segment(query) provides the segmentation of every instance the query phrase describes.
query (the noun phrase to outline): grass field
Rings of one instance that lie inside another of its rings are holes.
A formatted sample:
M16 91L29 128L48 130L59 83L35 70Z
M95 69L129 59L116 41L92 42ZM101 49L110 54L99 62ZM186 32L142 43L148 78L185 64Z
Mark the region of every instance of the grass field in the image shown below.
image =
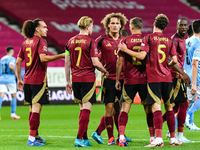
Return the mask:
M10 106L3 106L1 110L0 131L0 150L30 150L34 149L49 150L65 150L77 149L73 144L77 134L78 125L79 105L45 105L42 110L41 117L41 121L39 130L40 136L48 141L44 147L29 147L25 145L27 141L29 132L28 117L29 106L17 106L17 114L21 116L21 120L10 120ZM92 111L89 124L88 131L89 138L93 146L83 149L101 149L105 150L110 149L132 149L136 150L149 149L159 149L166 150L164 149L177 150L196 150L200 149L200 131L190 131L185 128L184 130L184 134L187 138L191 140L196 141L196 143L186 144L181 145L183 146L170 146L169 141L166 137L167 127L165 122L163 128L163 138L165 146L161 148L144 148L145 145L149 144L149 135L146 123L145 115L143 111L143 107L139 104L132 105L126 130L126 135L134 141L130 142L128 147L119 147L118 145L110 146L105 145L100 145L91 139L90 135L95 131L104 112L104 104L95 104ZM195 113L195 122L197 126L200 126L200 121L199 119L200 111ZM104 130L102 133L103 140L106 144L107 140L107 132ZM115 137L117 137L117 132L115 128L114 131Z

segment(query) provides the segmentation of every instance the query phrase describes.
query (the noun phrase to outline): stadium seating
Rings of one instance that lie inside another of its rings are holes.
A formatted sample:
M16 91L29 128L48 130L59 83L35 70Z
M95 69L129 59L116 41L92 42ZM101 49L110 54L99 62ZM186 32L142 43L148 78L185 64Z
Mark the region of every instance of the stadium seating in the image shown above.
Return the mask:
M176 22L178 18L182 17L186 17L189 21L189 23L192 23L192 20L198 18L200 14L188 6L181 2L177 0L156 0L152 1L146 0L125 0L127 1L119 0L108 0L110 1L102 0L95 1L87 0L37 0L32 1L26 0L10 0L8 1L0 0L0 10L7 16L22 25L25 20L30 19L40 18L44 20L47 24L49 29L48 34L47 40L59 48L64 51L64 47L66 43L70 38L78 33L78 29L76 25L79 18L84 15L88 15L94 19L94 28L92 37L96 38L100 35L105 34L105 30L100 22L105 15L112 12L120 12L124 14L129 19L137 16L143 19L144 23L143 34L152 33L152 26L155 17L158 13L162 13L167 15L170 21L168 28L164 31L166 35L170 36L176 32ZM128 23L124 28L129 29Z
M21 45L24 40L24 37L19 33L15 31L6 25L0 22L0 42L1 40L0 49L0 58L5 55L6 55L6 47L8 46L12 46L14 48L15 52L14 57L17 58L17 55L20 49ZM48 67L63 67L64 65L64 58L63 60L59 59L61 60L57 60L53 62L49 62L48 65ZM24 63L22 64L23 66L24 68ZM49 55L52 55L50 52Z

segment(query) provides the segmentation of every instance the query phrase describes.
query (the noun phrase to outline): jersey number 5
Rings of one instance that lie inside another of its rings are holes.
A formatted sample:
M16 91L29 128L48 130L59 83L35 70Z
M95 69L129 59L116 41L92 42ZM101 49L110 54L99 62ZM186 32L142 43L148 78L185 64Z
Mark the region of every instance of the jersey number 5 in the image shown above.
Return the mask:
M27 55L29 59L29 62L26 63L26 66L30 66L32 62L32 60L31 53L32 55L31 48L29 47L25 49L27 50L25 51L28 51L28 54Z
M158 49L158 53L162 55L162 57L163 58L159 59L159 63L160 63L164 62L166 58L166 53L165 55L164 51L161 50L161 48L165 48L167 47L163 44L159 44Z

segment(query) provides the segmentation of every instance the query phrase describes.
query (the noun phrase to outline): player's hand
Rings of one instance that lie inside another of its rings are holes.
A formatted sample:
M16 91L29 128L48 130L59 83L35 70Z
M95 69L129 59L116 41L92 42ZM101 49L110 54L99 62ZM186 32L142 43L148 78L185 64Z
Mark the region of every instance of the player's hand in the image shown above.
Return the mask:
M118 45L118 50L125 52L127 48L126 44L125 43L121 43L119 44Z
M69 82L67 82L66 85L66 91L68 94L72 94L72 84Z
M23 91L24 84L22 80L19 80L17 84L17 89L21 91Z
M116 85L115 83L116 90L121 91L121 85L120 81L117 81L116 79Z
M105 74L104 72L102 75L105 79L109 76L109 72L107 70Z
M191 80L189 76L185 73L181 76L183 77L183 81L188 85L190 85L191 84Z
M190 92L191 92L192 96L193 95L195 94L197 90L197 86L193 84Z

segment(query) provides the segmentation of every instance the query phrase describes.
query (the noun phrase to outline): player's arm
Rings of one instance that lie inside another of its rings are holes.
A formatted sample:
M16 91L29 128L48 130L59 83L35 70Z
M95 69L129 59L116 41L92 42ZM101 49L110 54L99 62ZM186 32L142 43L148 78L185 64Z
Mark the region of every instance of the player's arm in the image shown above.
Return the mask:
M169 60L171 60L169 64L169 66L173 68L173 70L177 71L178 72L182 75L184 82L188 85L192 84L191 83L191 80L189 76L188 77L187 73L183 72L185 71L179 67L178 63L176 63L171 59L175 57L170 58L172 57L169 56ZM177 55L176 57L175 55L176 59L175 61L177 62Z
M16 72L13 64L11 63L10 62L9 67L13 72L16 76Z
M66 82L66 89L67 93L72 94L72 86L70 78L70 73L71 61L69 53L68 54L66 49L66 52L65 55L66 53L65 58L65 68Z
M116 68L116 82L115 86L117 90L121 90L121 84L119 80L120 79L120 75L122 70L123 62L123 57L121 56L119 56L117 61Z
M103 73L104 78L107 78L109 74L108 72L103 66L99 60L98 57L91 57L92 62L93 66Z
M192 78L193 82L191 90L191 94L195 94L197 90L197 81L198 67L199 60L193 59L192 64Z
M126 44L122 43L121 42L118 46L118 48L119 50L124 52L131 56L131 57L135 57L141 60L142 60L146 57L147 53L144 51L136 52L131 50L127 48Z
M39 56L42 63L47 62L49 62L60 59L61 58L65 58L65 53L60 54L56 55L51 56L53 55L46 55L45 53L41 53Z
M23 61L23 59L22 59L19 57L18 56L16 63L16 69L17 81L18 81L17 85L17 89L21 91L23 91L23 86L24 84L21 77L21 65Z

